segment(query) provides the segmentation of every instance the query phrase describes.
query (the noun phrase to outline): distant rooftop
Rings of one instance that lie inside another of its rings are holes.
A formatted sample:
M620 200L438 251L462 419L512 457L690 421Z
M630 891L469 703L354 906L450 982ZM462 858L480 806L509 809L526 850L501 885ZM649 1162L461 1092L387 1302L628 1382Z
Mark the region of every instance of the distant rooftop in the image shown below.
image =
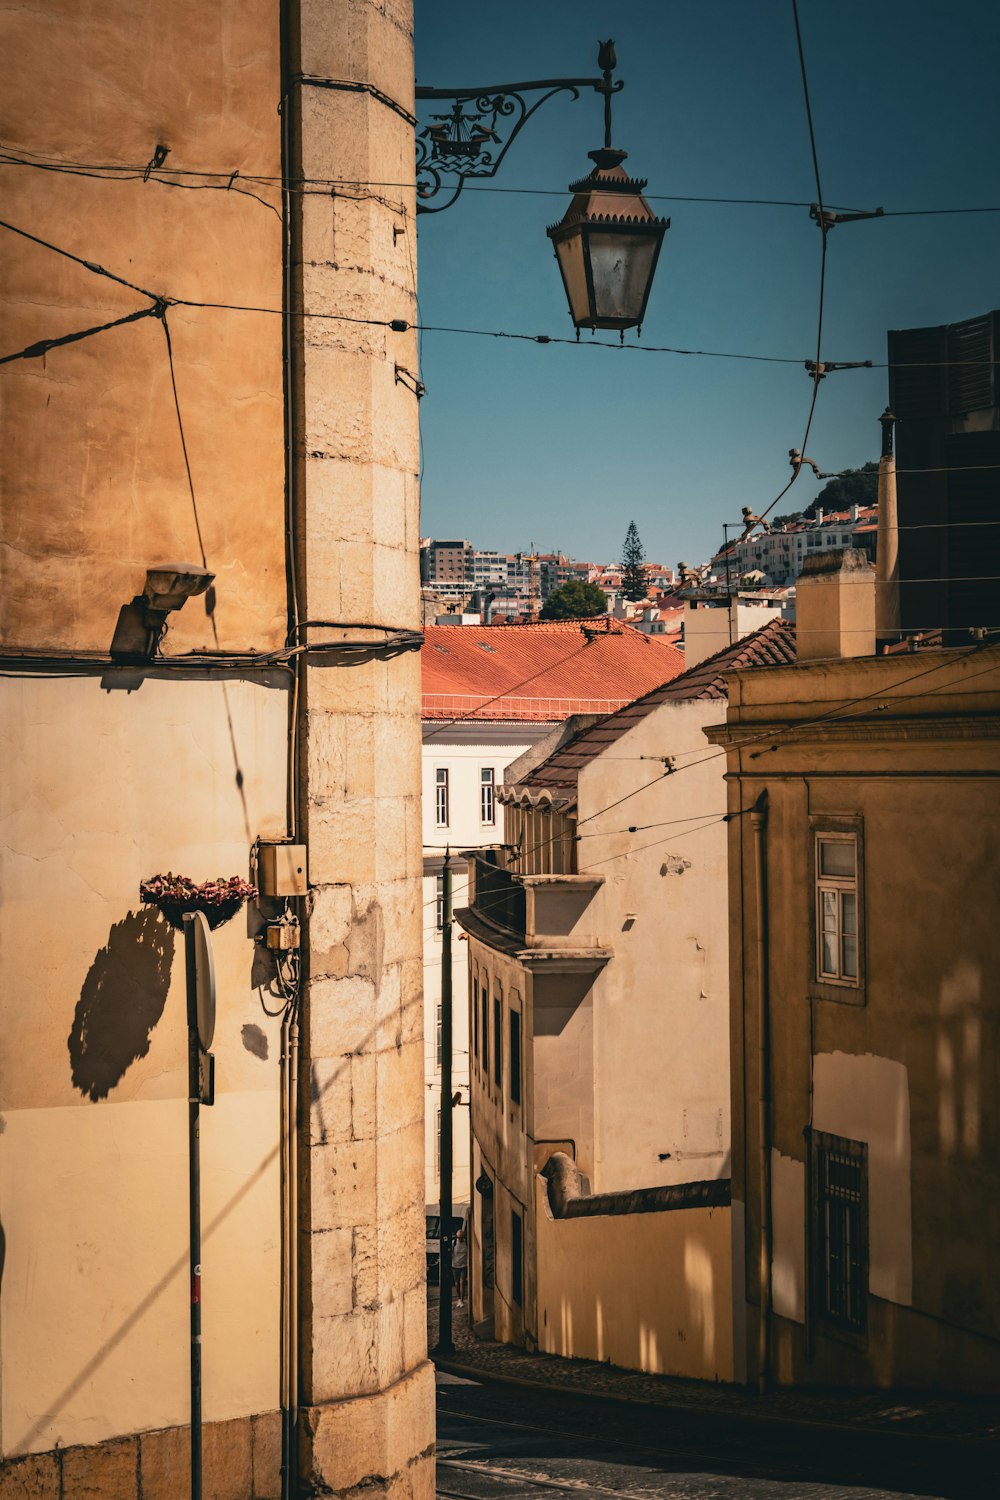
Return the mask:
M690 670L673 678L597 724L583 730L533 770L524 781L533 788L575 789L579 771L664 703L726 699L724 672L751 667L785 666L796 662L794 625L775 617L756 631L701 662Z
M672 645L607 616L590 619L484 626L427 625L422 653L423 719L471 719L548 722L563 720L573 713L612 713L680 675L684 666L683 654Z

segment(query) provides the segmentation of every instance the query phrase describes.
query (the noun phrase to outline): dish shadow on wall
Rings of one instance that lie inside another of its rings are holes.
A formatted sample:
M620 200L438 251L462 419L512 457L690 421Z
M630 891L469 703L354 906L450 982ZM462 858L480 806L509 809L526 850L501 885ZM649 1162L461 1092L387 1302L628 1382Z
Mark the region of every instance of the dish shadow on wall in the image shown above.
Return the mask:
M152 1034L162 1015L169 988L175 933L155 910L147 909L129 913L111 928L107 944L98 951L84 982L67 1043L74 1086L94 1103L107 1097L133 1063L148 1053Z

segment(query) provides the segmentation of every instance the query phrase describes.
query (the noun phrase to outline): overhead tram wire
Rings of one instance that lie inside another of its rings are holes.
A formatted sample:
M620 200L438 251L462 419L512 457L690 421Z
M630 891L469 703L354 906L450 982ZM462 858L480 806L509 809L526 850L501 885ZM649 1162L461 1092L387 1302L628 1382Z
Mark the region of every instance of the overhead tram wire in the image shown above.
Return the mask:
M809 140L817 195L818 223L821 235L821 245L815 358L812 373L812 393L803 437L799 451L801 461L793 467L792 476L769 504L759 512L759 519L764 519L785 496L797 480L803 467L822 377L822 364L821 357L825 299L826 268L829 230L826 219L811 103L798 11L797 0L791 0L791 5L803 90Z
M151 307L141 310L141 316L150 316L160 306L238 312L265 316L311 319L390 329L395 332L438 333L529 342L541 345L560 345L576 349L593 348L640 353L772 363L801 367L804 362L800 357L766 355L740 351L718 351L593 340L581 341L561 336L430 324L402 319L366 318L346 314L279 308L179 297L142 288L93 262L5 220L0 220L0 227L131 289L150 299ZM950 361L908 361L888 363L873 362L869 368L922 368L969 367L994 364L992 360L954 360ZM78 340L117 325L106 324L50 341L50 346ZM34 345L0 358L0 363L40 356L35 351L40 346ZM768 512L792 485L796 474L769 508ZM941 472L937 470L897 470L897 472ZM119 321L137 321L139 313Z
M952 684L904 694L894 693L893 689L931 675L956 661L974 656L997 642L979 642L974 645L905 678L888 688L881 688L847 701L825 714L787 724L764 735L756 735L734 741L729 750L742 751L756 745L766 745L777 750L774 740L781 734L791 735L827 722L854 722L882 710L881 702L861 714L850 714L849 710L874 698L883 698L886 708L929 696L947 690L957 692L962 689ZM598 809L577 823L577 829L634 796L655 786L665 778L657 777L623 797ZM672 777L705 762L727 757L727 750L718 748L683 766L679 766L667 774ZM670 835L636 849L630 848L608 856L608 860L620 858L662 842L683 837L701 829L690 829L682 833ZM738 812L721 814L716 817L702 814L707 820L701 827L711 826L714 821L726 823L753 810L748 808ZM586 837L606 835L610 837L631 831L630 829L594 830L592 835L576 834L573 841ZM523 858L552 842L546 838L527 848L518 851L518 857ZM995 664L971 675L965 682L981 676L1000 672L1000 664ZM675 821L688 822L686 818L636 827L636 831L648 831L660 826L672 826ZM437 904L436 896L421 904L424 909ZM487 903L481 903L478 909L487 910ZM455 895L469 887L467 882Z
M245 173L240 170L186 169L164 165L148 178L149 182L181 186L167 181L172 178L208 178L219 184L218 190L240 192L245 184L272 186L289 192L306 191L313 188L390 188L412 191L416 188L416 180L358 179L303 177L285 181L277 174ZM0 165L81 175L113 182L144 179L144 166L137 163L94 163L54 157L31 159L33 154L26 149L0 145ZM726 206L807 208L813 206L809 201L780 198L749 198L717 195L671 194L645 194L649 201L698 203ZM1000 205L960 205L933 208L885 209L881 217L951 216L1000 213ZM565 197L565 189L514 186L481 181L466 183L463 192L530 196ZM844 212L858 212L856 205L826 204L826 208ZM398 212L406 215L405 205L398 205ZM191 187L196 191L201 184L192 182Z

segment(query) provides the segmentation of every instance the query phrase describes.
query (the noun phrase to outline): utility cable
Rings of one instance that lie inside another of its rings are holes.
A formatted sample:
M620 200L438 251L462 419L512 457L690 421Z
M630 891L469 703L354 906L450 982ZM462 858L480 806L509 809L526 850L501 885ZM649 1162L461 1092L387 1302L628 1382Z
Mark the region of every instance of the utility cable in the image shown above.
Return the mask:
M273 317L310 319L384 328L399 333L415 331L421 336L425 333L480 337L579 348L593 348L640 353L783 364L800 367L804 362L800 357L764 355L742 351L716 351L694 348L632 344L593 339L582 341L562 336L422 323L401 319L367 318L346 314L295 309L272 308L253 304L240 304L156 294L120 277L101 266L36 236L6 221L0 220L0 226L88 269L141 293L156 306L239 312ZM994 360L955 360L943 361L871 362L872 369L974 367L994 365ZM801 470L799 465L790 481L761 515L765 517L790 488ZM53 340L51 346L102 331L109 324L86 330L70 338ZM824 290L826 233L821 270L821 304ZM818 322L817 352L822 334L822 306ZM30 355L19 352L1 359L0 363ZM813 375L813 395L818 391L819 376ZM809 424L815 407L815 399L810 407ZM896 470L900 472L936 472L932 470L912 471Z
M816 351L812 372L812 394L797 464L792 451L792 476L765 509L760 511L759 518L763 519L786 495L798 478L805 463L810 432L816 407L822 374L821 350L825 301L826 268L829 230L824 203L807 73L798 12L797 0L791 0L791 5L803 90L808 132L817 196L818 221L821 237L821 249L817 320Z
M167 316L166 307L161 304L159 314L165 337L172 391L189 492L191 500L199 548L203 567L207 567L207 561L194 486L187 443L177 387L171 337Z
M281 188L290 192L311 188L392 188L414 192L417 180L351 179L308 177L283 179L274 174L244 173L240 170L185 169L163 166L148 180L165 184L169 178L185 177L219 179L223 190L239 191L237 184L250 183ZM83 162L57 157L43 158L27 149L0 145L0 164L98 177L102 174L122 174L121 180L143 179L144 169L136 164ZM699 203L728 206L810 208L812 203L805 200L681 194L645 193L647 201ZM886 209L879 217L919 217L1000 213L1000 205L900 209ZM530 196L565 197L566 187L548 189L469 181L462 192ZM857 212L857 205L827 204L826 208L844 212ZM108 175L102 180L115 181L119 177Z

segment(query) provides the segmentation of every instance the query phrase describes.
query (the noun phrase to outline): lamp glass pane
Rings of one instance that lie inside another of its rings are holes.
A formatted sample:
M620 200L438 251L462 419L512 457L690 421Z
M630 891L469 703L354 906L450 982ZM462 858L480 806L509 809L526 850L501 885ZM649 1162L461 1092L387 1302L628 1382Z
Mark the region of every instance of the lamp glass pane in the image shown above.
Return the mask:
M647 234L607 233L592 228L589 237L589 243L598 327L603 319L614 320L613 326L618 326L621 322L638 323L641 318L658 240L656 236Z
M566 238L557 241L555 247L567 294L574 323L578 325L591 321L591 313L584 262L581 233L577 231Z

